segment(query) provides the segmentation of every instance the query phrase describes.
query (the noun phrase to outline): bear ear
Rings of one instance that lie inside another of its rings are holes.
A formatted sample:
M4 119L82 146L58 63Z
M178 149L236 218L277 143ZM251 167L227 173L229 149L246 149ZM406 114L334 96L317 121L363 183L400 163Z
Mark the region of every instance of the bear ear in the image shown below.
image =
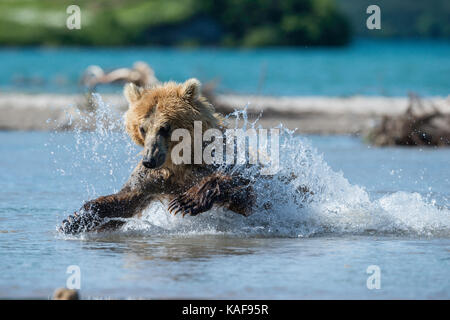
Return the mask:
M196 99L200 95L200 91L201 85L200 81L194 78L192 78L183 83L183 87L182 96L185 98L192 100Z
M135 102L140 99L143 89L140 87L139 87L132 83L127 83L124 88L124 95L128 102L128 103L132 103Z

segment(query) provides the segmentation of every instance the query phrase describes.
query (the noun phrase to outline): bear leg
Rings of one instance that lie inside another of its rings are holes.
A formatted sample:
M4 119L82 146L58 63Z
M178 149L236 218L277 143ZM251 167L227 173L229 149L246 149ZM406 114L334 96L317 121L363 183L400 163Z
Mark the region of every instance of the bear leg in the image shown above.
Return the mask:
M130 218L141 211L148 205L152 198L144 193L137 191L131 191L129 192L120 192L116 194L105 196L86 202L80 210L72 215L62 222L59 231L68 234L77 234L82 232L97 231L116 229L125 223L124 221L114 218Z

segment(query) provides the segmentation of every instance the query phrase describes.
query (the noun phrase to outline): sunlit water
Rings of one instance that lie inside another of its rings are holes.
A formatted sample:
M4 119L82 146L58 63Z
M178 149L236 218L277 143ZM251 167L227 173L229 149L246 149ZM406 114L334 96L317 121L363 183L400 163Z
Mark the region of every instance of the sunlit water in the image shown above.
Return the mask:
M49 297L55 288L66 286L67 266L76 265L81 268L81 293L84 298L421 298L450 298L449 272L450 260L450 149L372 148L353 137L302 137L284 132L281 145L281 170L267 186L256 183L258 198L256 213L247 218L216 208L197 217L174 217L168 214L163 203L154 203L145 211L142 219L132 219L121 229L115 232L67 237L58 233L55 227L86 200L117 191L139 159L138 150L122 131L122 120L100 102L96 132L45 133L0 132L0 256L0 297ZM381 290L369 290L366 285L367 269L372 264L381 268ZM307 186L313 193L306 200L293 191L299 186ZM286 185L278 179L292 173L298 177ZM262 204L269 200L273 208L264 211ZM108 120L113 125L105 126L103 120Z
M450 79L450 41L439 41L397 40L360 40L347 47L335 48L310 48L306 47L286 48L249 49L245 50L212 48L193 49L155 48L140 47L110 48L0 48L0 90L43 92L80 92L79 80L83 71L90 65L98 65L107 70L122 67L130 67L138 60L144 61L151 65L159 79L163 81L173 80L184 81L189 77L196 77L203 81L217 80L220 91L247 94L286 95L316 95L337 96L361 94L366 95L382 95L405 96L410 90L424 96L437 95L445 96L449 95ZM100 86L99 90L121 92L122 88L117 85L114 89Z

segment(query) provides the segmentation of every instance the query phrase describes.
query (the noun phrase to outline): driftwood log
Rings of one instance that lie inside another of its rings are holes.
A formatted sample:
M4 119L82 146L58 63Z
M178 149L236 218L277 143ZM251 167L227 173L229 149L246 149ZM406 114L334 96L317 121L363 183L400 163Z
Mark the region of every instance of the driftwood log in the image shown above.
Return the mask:
M88 67L83 74L80 81L81 81L82 85L92 91L100 84L120 84L122 85L126 83L131 82L139 86L145 87L160 83L159 82L152 68L145 62L138 61L134 63L133 68L120 68L107 72L104 71L100 66L94 65Z
M450 114L444 114L433 104L426 106L423 100L414 94L409 94L409 104L407 109L404 114L393 116L384 115L380 122L367 136L369 142L377 146L391 146L395 145L408 146L450 146Z
M87 93L85 94L86 100L84 109L88 111L95 111L95 107L90 100L91 95L96 89L98 85L109 85L114 84L123 85L130 82L141 87L148 87L159 84L161 83L155 75L154 71L146 62L138 61L134 63L132 68L120 68L105 72L100 66L92 65L86 69L81 77L80 82L83 87L87 89ZM202 88L202 94L206 97L208 101L214 105L219 112L227 111L226 113L234 111L218 103L215 92L216 91L217 81L213 81L207 82Z

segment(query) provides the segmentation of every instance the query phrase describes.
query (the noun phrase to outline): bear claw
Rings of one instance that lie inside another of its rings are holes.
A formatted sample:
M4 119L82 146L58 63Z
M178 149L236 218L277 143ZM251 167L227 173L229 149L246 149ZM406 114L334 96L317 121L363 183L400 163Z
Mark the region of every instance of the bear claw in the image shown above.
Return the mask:
M219 194L219 189L215 188L212 190L209 189L205 191L203 187L199 191L203 192L196 193L193 197L193 193L188 191L177 197L171 201L168 206L168 209L171 214L176 215L181 212L183 217L186 215L194 216L200 213L207 211L211 209Z

